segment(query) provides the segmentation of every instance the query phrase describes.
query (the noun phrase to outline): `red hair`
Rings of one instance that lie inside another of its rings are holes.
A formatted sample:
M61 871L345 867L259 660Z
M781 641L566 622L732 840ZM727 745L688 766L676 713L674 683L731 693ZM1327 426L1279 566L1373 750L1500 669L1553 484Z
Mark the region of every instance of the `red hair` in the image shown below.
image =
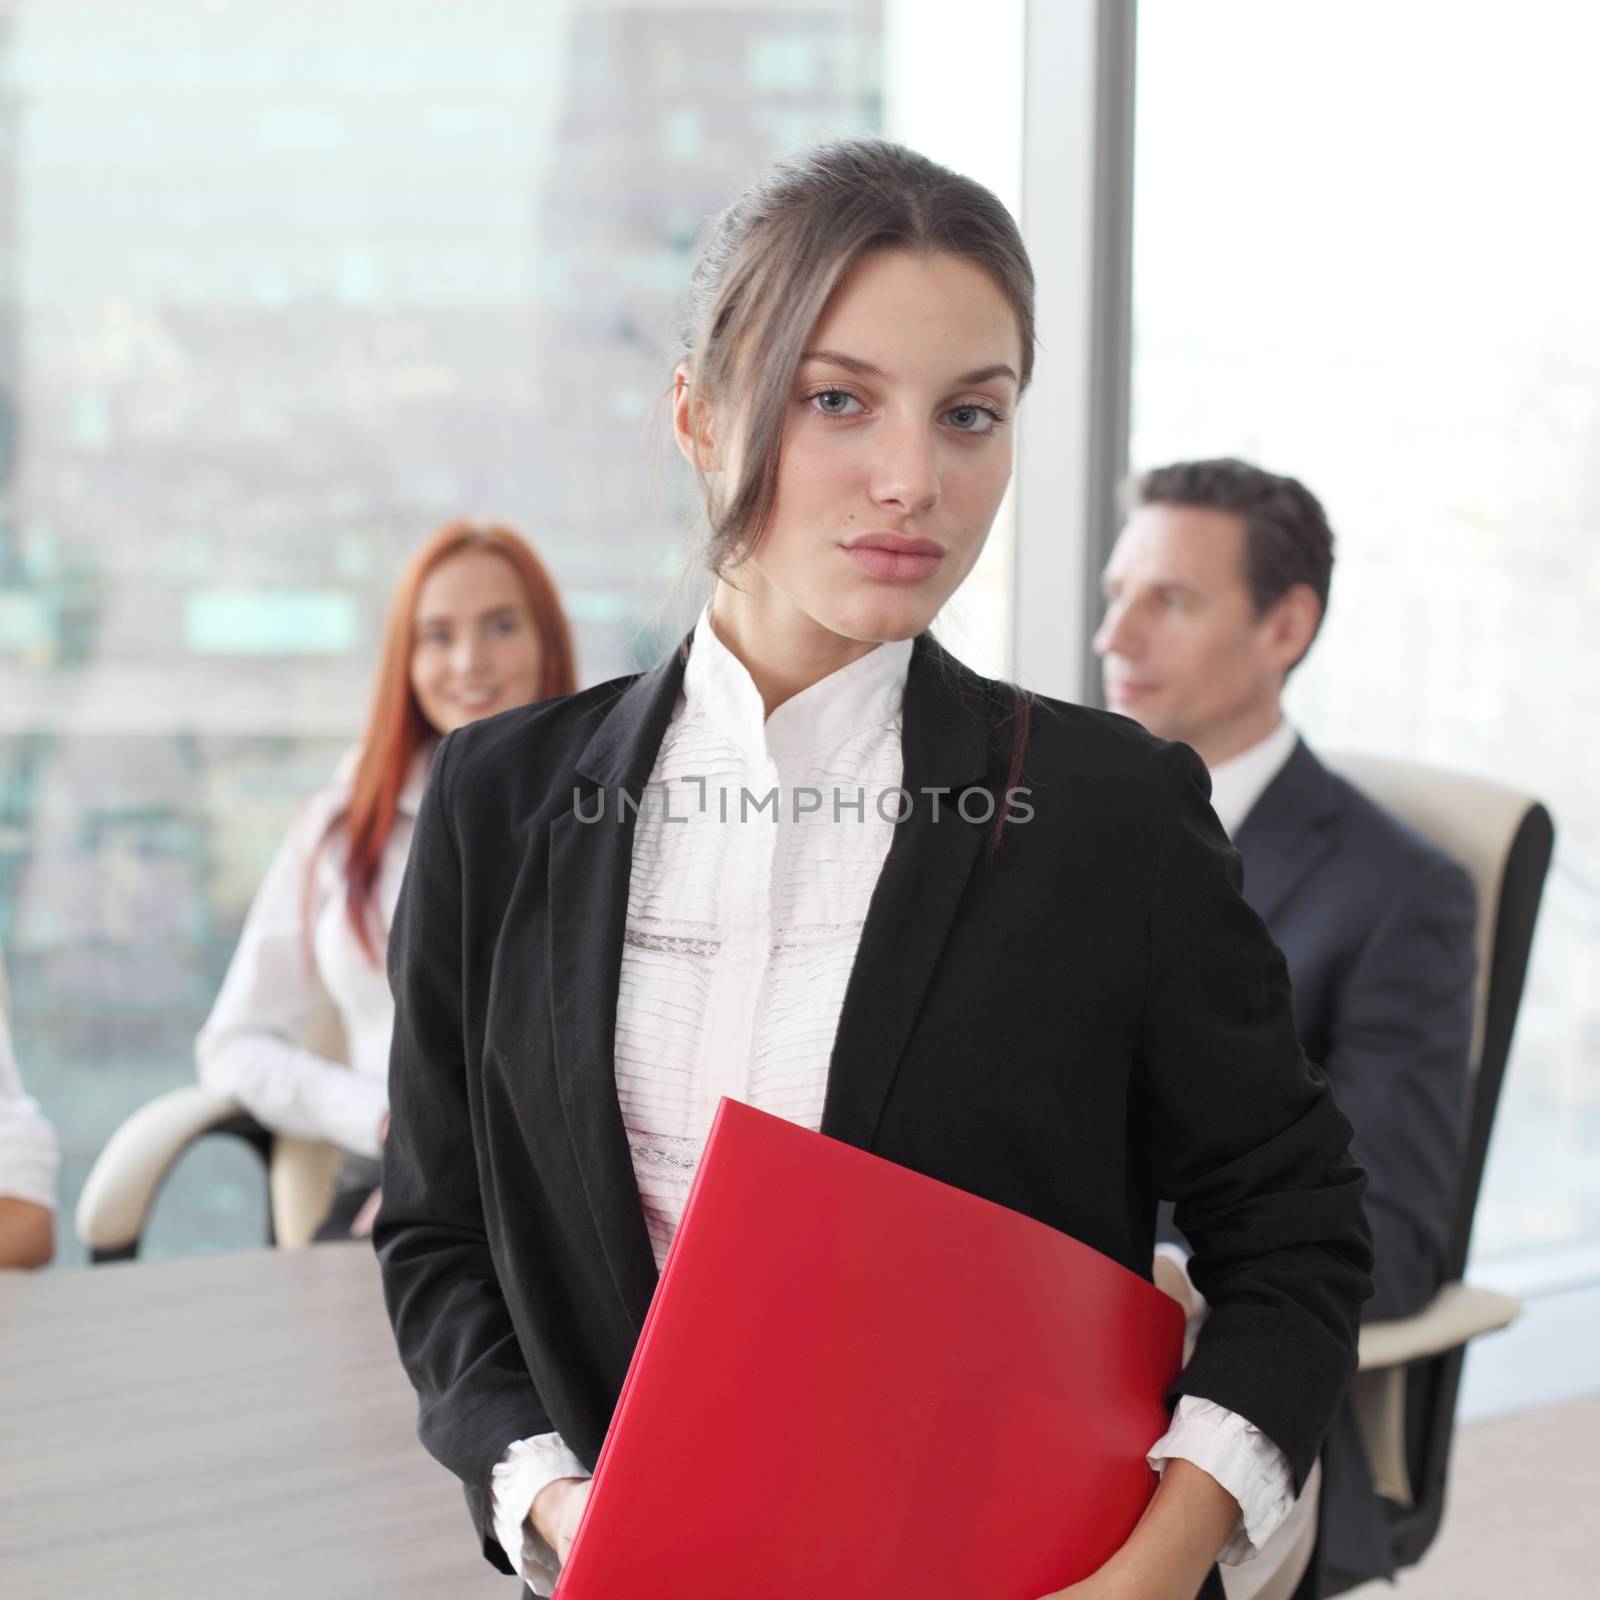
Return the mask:
M410 561L396 585L387 616L371 705L347 806L331 821L322 845L341 827L346 837L346 914L359 942L375 966L381 962L371 916L380 867L415 753L437 733L424 715L411 683L414 619L422 585L440 565L466 550L487 551L505 558L520 579L532 624L543 648L537 699L569 694L577 688L571 633L556 588L543 563L517 534L502 525L454 521L441 528ZM308 915L311 883L307 880Z

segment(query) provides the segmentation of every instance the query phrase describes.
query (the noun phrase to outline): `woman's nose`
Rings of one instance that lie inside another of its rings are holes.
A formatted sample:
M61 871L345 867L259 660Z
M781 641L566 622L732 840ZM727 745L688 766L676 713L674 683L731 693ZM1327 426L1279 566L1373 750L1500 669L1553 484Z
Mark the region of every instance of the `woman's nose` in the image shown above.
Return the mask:
M905 425L880 435L874 458L873 498L878 503L896 508L902 515L910 516L925 512L938 503L940 491L936 443L928 429L917 425Z
M450 663L452 671L457 677L468 677L481 667L486 657L484 642L476 629L469 629L456 641L452 651Z

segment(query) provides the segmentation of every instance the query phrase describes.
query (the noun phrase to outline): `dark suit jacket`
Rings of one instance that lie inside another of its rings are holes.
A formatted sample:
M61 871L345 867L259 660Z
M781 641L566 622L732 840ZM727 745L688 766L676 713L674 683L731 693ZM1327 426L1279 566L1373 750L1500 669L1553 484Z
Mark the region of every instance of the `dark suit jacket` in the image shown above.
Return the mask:
M1158 1197L1171 1196L1196 1251L1193 1273L1216 1308L1177 1391L1208 1397L1253 1421L1306 1473L1349 1375L1370 1257L1348 1124L1296 1044L1283 958L1236 891L1237 861L1208 806L1208 776L1187 747L1163 745L1123 719L1050 701L1035 704L1026 778L1035 814L988 856L989 830L920 790L1006 787L999 691L922 638L913 651L903 706L904 785L918 800L896 832L871 903L831 1057L822 1131L1059 1227L1148 1278ZM399 1352L419 1395L422 1442L461 1478L489 1560L505 1568L487 1513L490 1470L510 1441L554 1428L593 1465L657 1280L613 1080L613 1034L630 866L633 809L613 803L646 784L683 676L682 652L647 674L473 724L446 738L435 759L388 948L396 1009L382 1203L374 1234Z
M1244 897L1266 923L1289 963L1297 1034L1306 1054L1327 1071L1336 1099L1354 1127L1353 1151L1367 1173L1366 1209L1375 1245L1375 1294L1363 1310L1367 1320L1407 1316L1425 1305L1441 1283L1456 1206L1474 1000L1476 896L1465 870L1330 771L1302 741L1237 830L1235 843L1244 863Z
M1302 741L1237 830L1235 843L1244 862L1244 897L1265 921L1289 962L1297 1033L1305 1052L1325 1069L1340 1107L1354 1126L1353 1151L1369 1177L1365 1203L1375 1247L1375 1294L1363 1310L1368 1320L1404 1317L1424 1307L1442 1282L1457 1199L1474 1007L1476 895L1466 871L1322 765ZM1386 1518L1374 1493L1352 1414L1345 1412L1332 1430L1325 1464L1323 1534L1325 1560L1342 1574L1366 1577L1393 1574Z

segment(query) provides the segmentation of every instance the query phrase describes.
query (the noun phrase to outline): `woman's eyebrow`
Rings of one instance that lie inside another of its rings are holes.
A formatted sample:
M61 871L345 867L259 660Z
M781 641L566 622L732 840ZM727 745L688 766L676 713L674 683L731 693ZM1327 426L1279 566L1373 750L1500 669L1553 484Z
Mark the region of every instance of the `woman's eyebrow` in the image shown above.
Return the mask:
M1007 364L997 364L962 375L957 381L961 385L981 384L997 377L1009 378L1014 382L1018 381L1016 372Z
M870 362L838 351L821 349L805 351L801 360L824 362L839 366L860 376L881 377L885 376L881 368Z
M805 351L802 361L815 361L831 363L862 377L885 377L883 370L867 360L834 350L821 349ZM977 384L999 377L1009 378L1014 382L1018 381L1016 372L1008 364L996 364L961 375L954 381L957 386Z
M466 620L478 622L493 620L502 616L516 616L520 607L514 602L502 602L487 608ZM455 626L460 619L452 614L435 614L417 618L414 624L415 629L423 629L434 626Z

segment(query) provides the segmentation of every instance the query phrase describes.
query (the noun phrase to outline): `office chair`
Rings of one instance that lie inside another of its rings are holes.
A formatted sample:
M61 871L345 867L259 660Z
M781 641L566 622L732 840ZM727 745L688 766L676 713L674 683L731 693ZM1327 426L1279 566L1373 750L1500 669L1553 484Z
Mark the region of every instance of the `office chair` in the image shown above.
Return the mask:
M98 1156L83 1189L75 1215L75 1227L92 1264L135 1259L152 1205L172 1168L197 1139L215 1134L239 1138L259 1155L266 1169L269 1198L267 1243L286 1249L306 1246L329 1209L342 1152L332 1144L271 1133L231 1098L195 1083L163 1094L137 1110L116 1129ZM326 1060L345 1061L348 1056L337 1012L326 998L301 1042Z
M1419 1562L1438 1532L1445 1506L1450 1444L1465 1350L1471 1339L1507 1326L1521 1310L1511 1297L1463 1282L1488 1145L1498 1104L1555 835L1547 809L1532 797L1491 781L1396 759L1334 754L1327 763L1418 833L1451 854L1471 875L1478 893L1476 1020L1469 1070L1469 1115L1444 1285L1429 1305L1412 1317L1364 1325L1352 1401L1376 1489L1388 1504L1390 1537L1397 1568ZM1295 1599L1318 1600L1354 1585L1325 1573L1315 1555Z
M157 1097L127 1118L108 1139L86 1181L75 1215L75 1229L93 1264L136 1258L150 1208L173 1166L197 1139L215 1134L239 1138L261 1157L268 1175L268 1244L291 1249L306 1246L329 1210L343 1153L333 1144L272 1133L231 1098L195 1083ZM348 1050L337 1009L325 992L298 1043L325 1060L348 1063ZM335 771L335 782L349 783L354 773L360 747L344 752Z

